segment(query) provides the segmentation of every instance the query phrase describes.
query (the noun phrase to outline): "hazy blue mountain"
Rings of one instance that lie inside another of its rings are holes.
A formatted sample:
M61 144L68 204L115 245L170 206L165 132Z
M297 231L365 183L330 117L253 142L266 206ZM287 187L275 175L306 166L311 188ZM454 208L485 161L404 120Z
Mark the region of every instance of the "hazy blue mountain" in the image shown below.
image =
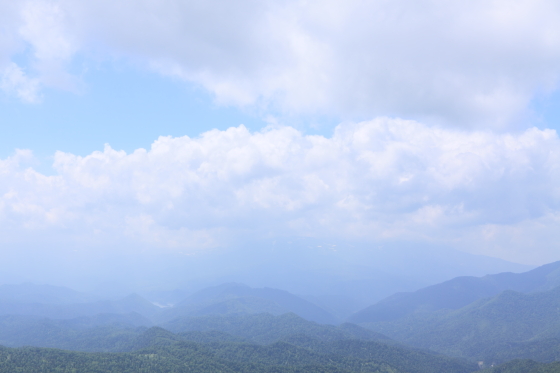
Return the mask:
M0 345L15 347L20 346L28 346L47 347L86 351L116 351L127 350L133 341L145 328L137 329L141 325L150 325L150 322L138 314L130 314L126 315L98 315L91 318L85 317L67 320L55 320L36 316L18 315L0 316Z
M194 330L192 331L182 332L178 334L183 340L206 344L211 343L237 342L238 343L249 343L250 341L245 338L240 337L231 335L231 334L215 330L203 331Z
M353 313L397 292L412 291L460 276L482 276L493 273L526 271L535 267L513 263L498 259L451 250L449 248L378 246L357 242L305 239L292 239L254 242L242 247L212 251L199 256L177 256L172 263L166 263L165 277L158 278L159 288L150 287L150 292L131 284L130 288L135 289L153 301L163 305L176 304L181 294L177 289L188 289L184 293L190 293L207 287L231 282L242 283L254 288L266 287L285 290L317 305L340 319L345 319Z
M332 315L318 306L286 291L268 288L252 288L243 284L229 283L218 286L206 288L193 294L175 306L165 310L162 314L163 320L170 320L177 317L188 316L243 314L249 314L268 313L276 315L292 312L306 319L322 323L336 323L337 319Z
M545 265L524 273L503 273L478 277L459 277L409 293L398 293L360 311L350 317L349 321L357 323L387 321L394 320L417 313L436 311L442 309L459 309L479 299L494 296L505 290L512 290L525 293L548 290L560 285L560 261Z
M325 325L306 320L292 313L277 316L269 314L241 315L214 315L195 317L184 317L175 319L160 326L175 333L181 333L195 331L219 331L233 335L255 343L271 343L296 334L303 334L316 339L327 341L332 340L355 339L382 341L388 343L392 343L391 339L381 334L370 331L356 325L344 324L339 326Z
M517 359L498 366L488 368L481 371L481 373L556 373L560 372L560 362L554 362L546 364L537 362L529 359Z
M65 287L48 285L41 285L26 283L24 284L6 284L0 285L0 302L17 303L33 303L56 304L66 304L90 302L98 300L95 296L73 290Z
M91 316L99 314L106 314L110 313L117 314L122 314L134 312L148 318L154 318L162 309L136 294L132 294L124 298L116 300L108 300L91 302L75 303L34 303L11 301L0 301L0 315L31 315L51 318L56 319L68 319L83 316Z
M128 313L113 314L107 313L98 314L91 316L83 316L71 319L59 320L54 320L58 323L73 329L84 329L102 326L113 326L123 328L145 327L149 327L153 325L152 321L136 312L132 312Z
M406 318L387 322L369 323L370 327L395 339L418 347L430 349L447 354L493 361L518 357L528 357L545 361L553 361L559 357L560 346L557 342L560 338L560 286L551 290L527 294L507 290L494 297L479 300L458 310L416 314ZM511 354L512 349L518 351L517 357Z

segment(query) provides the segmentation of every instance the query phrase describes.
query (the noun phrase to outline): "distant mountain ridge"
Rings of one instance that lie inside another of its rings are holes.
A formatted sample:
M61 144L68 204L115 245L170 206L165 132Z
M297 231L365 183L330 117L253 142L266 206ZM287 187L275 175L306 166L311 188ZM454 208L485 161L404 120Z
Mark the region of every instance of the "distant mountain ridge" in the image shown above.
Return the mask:
M0 285L0 302L23 303L65 304L93 302L100 299L89 294L76 291L67 287L47 285L41 285L29 283L21 284L4 284Z
M329 341L335 340L358 339L372 341L382 341L386 343L394 343L391 339L386 336L352 324L342 324L338 326L318 324L307 320L293 313L287 313L279 316L262 313L250 315L212 315L193 317L177 318L167 323L161 324L162 327L173 332L181 334L186 332L197 331L207 332L216 331L227 333L255 343L265 344L280 340L291 335L304 334L320 340Z
M292 312L305 319L326 324L334 324L338 322L337 318L318 306L293 294L283 290L268 288L252 288L244 284L228 283L217 286L207 288L193 294L171 308L164 310L160 320L170 320L177 317L210 315L247 314L256 314L265 312L276 315Z
M207 343L222 342L241 342L261 344L268 344L280 341L288 341L295 336L310 338L316 341L328 342L347 340L373 341L395 346L396 342L383 335L353 324L343 324L339 326L323 325L304 319L292 313L279 316L268 314L240 315L214 315L177 319L172 322L149 328L150 321L135 313L124 315L99 315L66 320L55 320L33 316L0 316L0 345L15 347L29 345L83 351L128 351L153 345L155 341L147 341L153 335L175 341L182 340ZM152 331L146 334L147 329Z
M431 349L444 354L474 359L487 362L501 363L518 358L527 358L543 362L550 362L560 359L560 286L552 287L558 282L559 263L553 263L522 274L504 274L482 278L492 292L504 285L531 292L524 292L505 290L494 296L480 299L458 309L416 310L397 318L362 323L361 325L389 336L400 342L421 348ZM465 288L457 287L462 295ZM476 289L480 289L480 282L476 282ZM449 289L450 280L443 289Z
M443 309L459 309L480 299L494 296L505 290L509 290L526 293L548 290L560 285L560 261L544 265L524 273L502 273L480 277L473 277L469 276L459 277L409 293L398 293L360 311L349 317L348 321L356 323L369 323L395 320L419 313L432 312Z
M39 316L57 319L67 319L85 316L93 316L99 314L123 314L132 312L136 312L150 319L154 317L161 311L160 307L153 304L135 293L124 298L115 300L107 300L90 302L70 303L44 303L32 302L0 301L0 315L22 315Z
M526 294L507 290L491 298L482 299L458 310L422 315L392 322L379 323L377 329L388 331L388 335L405 342L421 347L450 352L456 346L467 346L471 351L480 348L486 344L494 344L508 342L519 342L553 338L560 339L560 286L548 291Z
M0 285L0 315L23 315L43 317L54 319L68 319L94 316L98 314L124 314L135 312L155 323L168 321L174 318L208 315L218 315L270 313L276 315L292 312L306 319L322 323L336 324L339 320L328 312L315 304L286 291L272 288L253 288L243 284L227 283L222 285L205 288L187 297L174 306L162 308L135 293L123 298L112 300L97 300L93 297L67 288L44 285L25 284L21 285Z

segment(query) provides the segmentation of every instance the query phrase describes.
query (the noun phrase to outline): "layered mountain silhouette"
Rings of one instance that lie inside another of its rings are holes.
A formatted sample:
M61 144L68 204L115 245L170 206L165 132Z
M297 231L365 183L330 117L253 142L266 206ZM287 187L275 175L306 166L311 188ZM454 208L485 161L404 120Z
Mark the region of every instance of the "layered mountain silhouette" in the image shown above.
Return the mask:
M278 316L264 313L249 315L211 315L195 317L178 318L161 325L165 329L181 334L196 331L208 332L213 331L219 331L239 337L251 342L266 344L294 335L306 335L316 339L326 341L353 339L373 341L382 341L386 343L393 343L389 337L353 324L343 324L338 326L318 324L304 319L293 313L288 313Z
M94 296L65 287L48 285L44 284L41 285L28 283L22 284L4 284L0 285L0 302L5 303L32 303L55 304L67 304L92 302L98 299Z
M524 273L503 273L479 277L463 276L418 290L414 292L398 293L360 311L351 316L348 321L356 323L377 322L395 320L419 313L431 312L444 309L458 309L480 299L494 296L505 290L511 290L526 293L548 290L560 285L560 261L545 265Z
M451 355L479 359L484 361L503 362L516 358L529 358L545 362L560 360L560 286L548 291L527 294L507 290L494 297L482 299L458 310L418 314L403 319L369 324L371 328L401 342Z
M235 283L229 283L218 286L207 288L193 294L178 304L163 313L160 320L169 320L179 317L187 317L209 315L225 315L248 314L269 313L273 315L279 315L291 312L305 319L326 324L335 324L338 320L331 314L320 307L312 303L286 291L269 288L252 288L246 285Z
M418 371L460 371L471 368L472 361L479 361L484 366L490 366L516 359L532 359L543 364L560 360L560 261L522 273L503 273L478 277L460 277L413 292L395 294L353 315L349 323L339 324L339 319L315 303L286 291L272 288L254 288L240 283L228 283L203 289L192 294L171 307L159 307L136 293L120 299L102 300L65 288L29 284L0 286L0 345L15 347L27 345L85 351L112 352L128 352L149 349L180 349L188 342L194 348L219 348L220 354L240 348L239 356L259 350L275 353L280 349L283 354L322 354L343 355L358 362L379 360L388 364L383 370L410 372L422 365ZM455 357L471 359L469 364L435 355L427 350Z
M354 315L352 320L403 343L440 352L445 354L475 359L488 363L501 363L518 358L528 358L543 362L550 362L560 359L560 262L555 262L521 274L506 273L479 278L461 277L408 294L397 294Z
M122 314L135 312L147 318L153 318L161 311L160 307L153 304L135 293L124 298L115 300L107 300L91 302L69 303L44 303L23 301L7 300L9 301L0 300L0 315L21 315L40 316L55 319L67 319L85 316L91 316L99 314Z

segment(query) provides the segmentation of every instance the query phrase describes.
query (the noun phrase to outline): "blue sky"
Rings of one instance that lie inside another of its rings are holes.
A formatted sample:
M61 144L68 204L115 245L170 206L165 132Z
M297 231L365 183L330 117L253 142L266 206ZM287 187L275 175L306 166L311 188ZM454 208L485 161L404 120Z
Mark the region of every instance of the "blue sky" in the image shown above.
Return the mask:
M394 1L287 1L275 2L130 1L28 0L19 2L0 1L0 21L4 26L0 35L0 231L4 245L30 249L44 243L54 257L78 250L120 250L126 256L139 247L150 252L194 255L220 247L233 247L249 236L259 239L299 237L367 242L372 245L415 243L420 247L443 247L535 265L559 259L560 184L560 66L560 8L554 1L480 2Z
M39 156L52 156L57 150L84 155L103 148L106 142L117 149L130 152L138 148L147 148L160 136L195 136L214 128L222 129L243 124L255 131L267 125L261 118L233 107L215 106L211 96L200 88L147 71L142 71L133 67L114 66L108 65L83 74L83 91L77 93L51 89L44 93L40 103L23 102L15 98L4 96L2 102L4 136L2 140L2 157L12 155L15 148L31 149Z

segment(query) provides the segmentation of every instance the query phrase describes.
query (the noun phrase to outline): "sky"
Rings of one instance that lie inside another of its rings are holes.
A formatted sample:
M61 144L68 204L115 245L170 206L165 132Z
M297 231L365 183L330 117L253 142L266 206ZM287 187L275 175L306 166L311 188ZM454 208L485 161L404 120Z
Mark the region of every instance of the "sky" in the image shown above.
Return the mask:
M373 247L386 244L446 248L533 265L560 260L560 3L546 0L474 1L403 0L287 1L82 0L0 0L0 250L15 261L38 256L68 260L70 254L89 258L93 255L197 255L224 247L237 247L247 241L303 238L364 243Z

